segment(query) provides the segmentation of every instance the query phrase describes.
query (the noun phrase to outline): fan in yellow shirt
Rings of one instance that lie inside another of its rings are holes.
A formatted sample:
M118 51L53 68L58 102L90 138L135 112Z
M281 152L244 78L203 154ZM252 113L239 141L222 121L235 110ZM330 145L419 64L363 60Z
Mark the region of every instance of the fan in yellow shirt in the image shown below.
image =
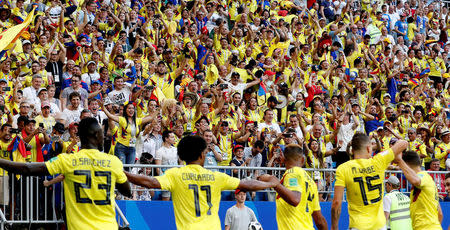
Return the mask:
M372 144L370 138L366 135L362 133L356 133L352 139L351 144L353 159L338 166L336 173L335 192L331 210L332 218L332 229L338 229L339 220L344 189L346 188L347 192L349 220L349 228L362 230L367 229L376 230L385 228L386 220L383 210L383 186L386 168L388 167L395 156L401 155L402 151L407 148L408 142L403 140L399 140L389 149L379 153L371 158L372 150Z
M280 181L273 176L264 175L259 178L260 180L269 181L274 181L278 185L274 188L277 193L276 202L276 216L279 230L290 229L294 230L299 229L314 229L313 218L318 230L328 229L327 223L320 210L318 190L314 181L305 170L301 168L305 162L305 157L302 149L299 145L291 144L284 149L284 162L287 170Z
M101 127L95 118L85 118L79 123L78 134L80 138L82 150L75 154L61 154L47 162L43 163L18 163L0 159L0 167L12 173L27 175L49 175L64 174L64 191L68 229L98 229L100 225L104 229L117 229L118 227L115 217L115 202L114 193L116 186L120 192L126 196L131 197L131 191L130 186L124 173L122 164L118 158L114 156L102 153L98 149L103 148L103 132Z
M198 136L187 136L180 140L177 149L179 158L187 163L186 167L177 168L173 168L166 170L163 176L154 177L125 173L131 182L142 187L168 190L172 193L174 210L177 229L181 230L186 229L202 229L217 230L221 229L220 219L218 215L219 205L221 197L221 191L226 190L234 190L237 188L248 191L260 190L275 186L275 183L251 180L241 181L237 178L231 177L223 173L210 171L202 167L204 163L206 154L206 143L204 139Z
M426 172L421 170L421 161L418 153L414 151L407 151L401 156L396 156L396 162L403 172L407 180L414 186L410 194L410 213L414 230L442 230L441 224L443 217L442 211L438 199L438 194L436 185L432 177Z

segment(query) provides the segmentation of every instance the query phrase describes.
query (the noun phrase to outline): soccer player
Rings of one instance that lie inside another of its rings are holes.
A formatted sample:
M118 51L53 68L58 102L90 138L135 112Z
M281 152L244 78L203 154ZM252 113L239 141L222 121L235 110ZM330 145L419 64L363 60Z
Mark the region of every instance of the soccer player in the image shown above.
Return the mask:
M276 202L276 214L278 229L282 230L286 229L290 229L294 230L299 229L314 229L313 218L318 230L324 230L328 229L327 223L320 210L319 200L319 196L316 184L306 171L301 168L305 162L305 156L301 147L295 144L288 144L284 151L284 162L286 167L286 171L280 181L274 176L263 175L258 179L266 181L275 181L278 185L274 188L277 193Z
M116 186L123 195L131 197L131 190L127 178L123 172L123 167L121 162L117 157L100 152L103 146L103 132L101 127L95 118L84 118L79 124L78 129L78 133L81 143L81 150L75 154L61 154L44 163L18 163L0 159L0 167L12 173L38 176L47 175L64 174L64 191L68 229L119 229L115 217L115 202L114 193Z
M187 136L180 141L177 147L178 154L181 160L185 161L187 166L179 168L172 168L166 171L163 176L154 177L132 174L125 172L130 182L143 187L169 190L172 194L175 217L177 229L221 229L220 220L218 214L221 191L238 189L249 191L260 190L275 186L275 183L265 182L250 180L241 181L237 178L231 177L223 173L210 171L202 167L206 156L206 143L204 139L198 136Z
M351 144L353 159L342 164L337 168L333 202L331 211L332 217L332 229L338 229L338 226L344 189L347 188L348 207L348 211L350 219L349 224L349 229L370 229L374 230L385 229L386 221L383 209L383 185L386 169L394 158L394 156L398 156L408 147L408 142L403 140L399 140L390 148L372 157L372 144L369 137L362 133L356 133L352 139Z
M413 151L407 151L401 156L396 156L396 162L403 172L407 180L413 185L413 189L410 194L410 213L412 220L413 230L419 230L423 229L430 230L442 230L441 224L443 216L438 199L438 195L437 188L431 176L425 171L421 171L421 161L417 152Z

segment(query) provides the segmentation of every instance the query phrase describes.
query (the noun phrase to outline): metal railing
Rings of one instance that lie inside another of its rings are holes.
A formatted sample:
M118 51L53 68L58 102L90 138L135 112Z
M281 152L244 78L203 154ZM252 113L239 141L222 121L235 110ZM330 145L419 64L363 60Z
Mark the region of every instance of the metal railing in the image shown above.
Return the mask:
M52 228L60 229L65 221L64 206L63 183L59 183L46 187L42 184L47 177L32 176L23 176L19 177L11 174L8 176L0 176L0 230L4 230L6 226L18 225L25 228L31 228L48 227L53 226ZM121 229L128 229L129 223L117 204L115 205L117 221Z
M254 179L259 175L266 174L270 174L275 176L280 179L281 179L286 169L281 167L276 168L266 167L250 167L228 166L208 166L204 168L212 170L223 172L231 176L243 179L249 178ZM321 193L321 201L330 201L334 193L335 169L324 169L304 168L316 182L318 189L320 195ZM156 176L170 168L177 167L182 167L182 165L173 166L163 165L124 165L124 167L131 168L132 173L150 176ZM158 201L160 189L148 189L133 185L132 184L133 200L156 200L152 197L155 197ZM398 171L386 170L385 175L386 180L391 175L397 176L400 182L400 186L399 191L409 194L412 187L403 175L402 171ZM272 201L271 196L273 196L274 192L273 190L266 190L259 193L267 193L265 201L266 200ZM431 175L435 174L444 177L447 172L443 171L427 171ZM446 194L446 192L438 187L440 196Z

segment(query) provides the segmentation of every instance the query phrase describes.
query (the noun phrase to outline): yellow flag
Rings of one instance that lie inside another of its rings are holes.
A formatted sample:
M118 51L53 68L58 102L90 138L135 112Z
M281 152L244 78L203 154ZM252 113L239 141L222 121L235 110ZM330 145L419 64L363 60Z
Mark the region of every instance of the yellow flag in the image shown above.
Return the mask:
M0 51L3 51L12 48L12 47L16 41L27 28L32 21L34 14L35 8L33 8L32 12L30 12L25 20L20 24L12 27L0 33Z

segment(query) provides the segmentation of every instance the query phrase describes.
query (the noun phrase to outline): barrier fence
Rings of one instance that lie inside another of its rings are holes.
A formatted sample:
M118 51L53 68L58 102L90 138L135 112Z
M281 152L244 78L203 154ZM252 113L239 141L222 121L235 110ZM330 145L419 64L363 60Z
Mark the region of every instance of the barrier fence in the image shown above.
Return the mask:
M11 174L9 175L0 176L0 230L3 230L6 226L17 225L25 227L36 227L45 226L46 229L59 229L64 222L64 200L62 183L55 184L48 187L43 186L43 180L52 178L40 177L20 177ZM239 167L217 166L215 167L205 167L211 170L223 172L227 174L244 180L249 178L254 179L263 174L271 174L280 179L285 172L285 168L251 167ZM307 169L306 170L317 183L321 199L321 201L331 201L333 196L334 191L335 169ZM164 173L167 169L180 166L142 165L123 165L134 173L144 174L148 176L156 176ZM157 189L145 189L132 184L133 200L158 200L162 192ZM386 171L385 179L392 175L396 175L400 181L400 192L409 193L411 186L404 177L401 171ZM276 193L272 190L265 191L260 191L251 194L252 200L257 201L273 201ZM117 221L121 229L128 229L129 225L127 219L116 203L116 213ZM222 195L225 201L234 199L232 191L225 191ZM446 172L437 171L427 173L443 178ZM117 195L116 200L129 200L127 198ZM440 194L444 196L445 192L441 190Z
M268 174L274 175L281 180L286 168L254 167L223 166L207 166L205 168L215 171L223 172L231 176L241 179L257 179L257 175ZM334 193L335 169L324 169L304 168L316 182L321 199L320 201L331 201ZM124 165L125 168L130 168L132 173L150 176L155 176L162 175L166 169L177 167L183 167L181 166L155 165ZM145 189L138 186L132 185L133 196L132 200L160 200L160 189ZM406 179L401 171L387 170L385 174L385 180L391 175L397 176L400 181L399 191L409 195L412 186ZM445 189L442 185L444 182L445 175L449 171L427 171L437 182L438 178L440 181L438 188L439 195L444 196L446 195ZM252 200L257 201L274 201L275 192L272 190L265 190L252 195ZM222 193L222 200L232 200L235 198L229 193ZM146 193L150 193L150 196Z

